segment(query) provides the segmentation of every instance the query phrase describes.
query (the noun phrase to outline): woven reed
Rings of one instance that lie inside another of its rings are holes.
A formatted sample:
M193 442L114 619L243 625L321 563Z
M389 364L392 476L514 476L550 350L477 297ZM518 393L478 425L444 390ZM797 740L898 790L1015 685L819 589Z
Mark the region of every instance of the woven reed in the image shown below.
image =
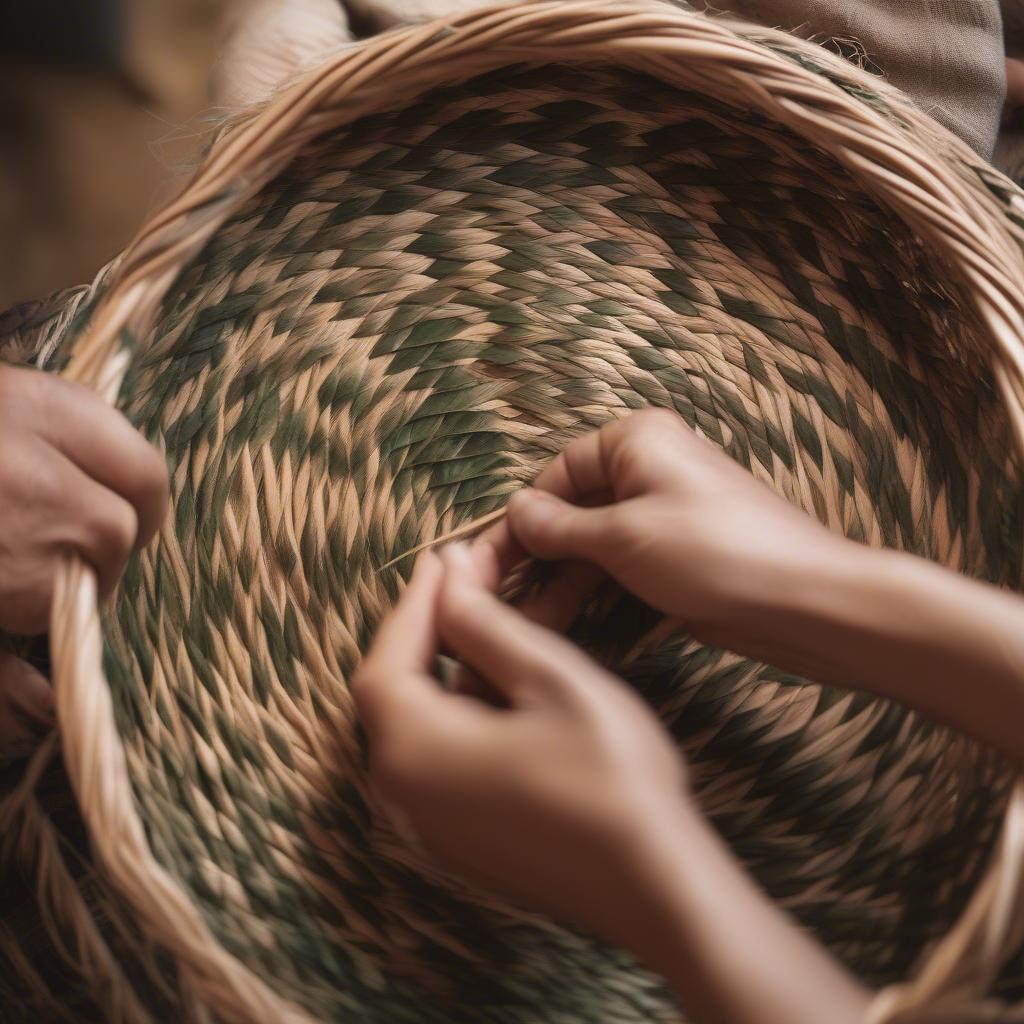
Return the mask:
M793 502L855 539L909 550L996 584L1021 587L1022 483L1012 455L1024 438L1024 304L1019 193L889 88L807 44L645 0L512 4L376 39L347 51L226 131L183 194L150 222L88 301L88 329L57 326L66 373L115 400L168 455L174 506L156 544L131 564L110 610L98 616L92 572L70 560L59 582L51 640L62 753L92 845L95 875L83 883L37 788L57 745L49 741L0 810L0 833L9 859L33 868L42 920L109 1020L642 1021L674 1019L671 1001L624 956L512 910L447 877L388 830L363 782L359 741L345 684L409 565L403 553L492 512L573 435L644 404L668 405ZM578 638L650 698L691 759L702 803L764 887L874 985L898 981L939 937L916 984L883 992L874 1021L994 1020L985 997L1018 942L1023 799L1016 793L991 873L984 870L1011 781L995 756L886 702L831 691L683 638L623 661L650 616L629 602L591 611ZM47 987L12 936L4 951L14 970ZM1009 992L1022 977L1014 959L999 984Z

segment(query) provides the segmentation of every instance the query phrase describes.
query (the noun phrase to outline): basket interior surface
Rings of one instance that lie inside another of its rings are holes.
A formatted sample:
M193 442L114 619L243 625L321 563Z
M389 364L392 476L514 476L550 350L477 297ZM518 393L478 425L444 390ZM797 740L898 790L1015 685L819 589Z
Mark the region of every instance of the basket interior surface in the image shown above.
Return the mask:
M168 455L174 508L157 542L133 561L104 620L106 668L139 812L155 856L196 903L218 941L282 995L326 1018L382 1021L651 1021L672 1016L671 1001L627 957L502 906L444 875L392 833L364 785L361 742L346 684L412 561L381 568L418 544L497 508L573 436L644 405L668 406L787 498L853 539L913 551L973 576L1016 587L1021 581L1021 485L1007 465L1012 442L990 380L971 363L981 330L942 264L826 156L764 119L630 72L513 68L443 90L319 140L223 228L171 289L153 337L139 340L119 404ZM620 600L593 607L575 633L652 702L687 753L703 805L760 883L872 983L901 977L925 942L948 929L977 878L1006 794L1005 768L972 744L888 703L830 690L680 636L622 666L622 655L652 621L645 609Z

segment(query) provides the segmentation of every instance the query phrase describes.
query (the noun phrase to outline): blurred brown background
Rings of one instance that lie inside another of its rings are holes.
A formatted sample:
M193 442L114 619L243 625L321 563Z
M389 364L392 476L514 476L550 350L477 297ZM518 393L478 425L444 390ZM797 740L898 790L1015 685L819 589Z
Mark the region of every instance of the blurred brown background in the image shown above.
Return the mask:
M209 104L209 68L221 46L234 0L129 0L104 6L106 17L80 27L66 8L90 6L71 2L21 3L19 53L0 54L0 236L7 242L0 250L0 310L49 289L89 280L102 262L122 248L169 180L173 163L194 148L189 144L165 151L159 143L169 135L181 133ZM70 49L75 43L53 27L64 24L68 33L80 29L95 33L95 38L81 37L79 60ZM9 23L4 33L9 42L14 36Z

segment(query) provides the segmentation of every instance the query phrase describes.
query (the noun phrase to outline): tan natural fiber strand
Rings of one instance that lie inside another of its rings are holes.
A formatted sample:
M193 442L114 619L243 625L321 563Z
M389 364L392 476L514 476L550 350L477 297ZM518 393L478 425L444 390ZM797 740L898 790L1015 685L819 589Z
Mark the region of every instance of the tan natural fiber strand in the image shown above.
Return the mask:
M865 1024L980 1024L983 1020L1011 1024L1024 1020L1024 1006L1012 1011L985 997L1008 950L1016 950L1024 939L1024 886L1020 867L1024 861L1024 783L1018 783L1013 792L991 872L977 891L954 931L945 937L930 954L916 980L878 993Z
M488 527L504 518L506 509L502 508L463 525L415 547L384 564L379 571L383 571L416 556L426 550L436 548L446 544L472 537Z
M153 858L134 807L134 802L121 743L109 741L113 718L109 692L100 667L102 642L97 607L96 581L93 571L76 559L61 573L55 593L53 623L65 642L54 654L53 672L58 720L67 721L72 714L79 727L62 731L64 759L85 821L103 820L102 830L91 834L95 853L121 886L147 928L172 952L179 956L197 991L219 991L223 998L222 1011L227 1021L271 1020L294 1024L307 1024L312 1018L279 998L261 980L228 955L213 938L193 905ZM78 678L72 683L65 682L73 672Z

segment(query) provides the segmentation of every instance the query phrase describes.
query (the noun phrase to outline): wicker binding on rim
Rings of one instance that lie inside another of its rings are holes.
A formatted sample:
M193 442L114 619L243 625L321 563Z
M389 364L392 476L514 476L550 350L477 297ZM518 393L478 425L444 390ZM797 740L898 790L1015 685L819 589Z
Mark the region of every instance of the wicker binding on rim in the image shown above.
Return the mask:
M380 570L416 545L496 508L548 453L599 419L647 402L671 404L753 470L840 530L873 543L901 545L991 580L1019 587L1021 571L1017 473L1005 452L1024 443L1024 266L1019 193L903 99L860 71L779 33L728 24L650 0L512 3L382 37L345 52L227 130L184 192L141 231L94 297L66 373L124 406L168 451L174 477L175 520L130 572L115 615L101 624L91 572L76 561L64 567L53 614L52 653L64 761L122 927L157 944L176 966L182 1007L198 1020L434 1019L421 994L477 954L494 969L519 940L471 951L480 924L520 934L573 979L533 1007L512 979L502 991L504 1017L482 997L436 993L439 1019L665 1019L658 992L614 956L515 915L458 918L469 901L379 826L360 819L371 799L358 782L358 754L342 681L397 578ZM832 744L869 775L818 794L850 815L852 802L907 819L872 851L925 873L918 854L944 854L959 874L935 904L959 907L1005 798L1006 771L972 745L876 702L831 695L681 639L630 669L689 745L708 755L702 796L739 846L758 809L770 822L759 841L808 860L798 841L808 807L776 809L748 767L723 763L723 721L755 724L739 739L787 762L769 779L801 780L794 769ZM1024 796L1016 788L991 867L956 927L930 954L917 981L882 993L873 1022L995 1020L996 1009L984 1000L1006 957L1016 950L1022 918ZM254 895L302 904L298 889L273 895L299 830L250 819L260 850L216 802L224 794L254 796L226 772L251 757L272 758L287 778L275 795L307 811L304 781L339 802L338 819L305 822L304 877L337 918L315 933L323 949L264 930ZM61 852L33 790L55 744L39 753L18 792L0 810L7 847L40 859L40 900L55 927L69 929L78 962L97 977L111 1019L147 1019L150 1011L112 957L62 864ZM230 629L206 637L188 602L213 592L268 644L274 635L308 661L285 696L280 651L236 648ZM146 794L158 773L198 772L210 787L166 828L215 836L223 859L183 858L159 816L175 817L175 802ZM816 881L872 903L904 928L908 910L873 875L858 877L861 833ZM444 923L375 917L380 908L355 902L367 859L386 887L424 878L427 887L395 905L414 918L422 901ZM814 921L824 937L869 974L879 953L849 921ZM242 746L229 750L202 716L227 707ZM411 989L379 1006L372 995L392 968ZM782 861L741 849L769 889ZM331 991L330 957L351 961L338 968L360 999ZM213 907L245 904L241 916L219 929ZM201 679L204 657L239 678ZM341 581L319 562L326 553L352 569ZM157 604L173 591L180 609L167 622ZM335 356L361 366L358 387ZM249 651L272 664L258 680Z

